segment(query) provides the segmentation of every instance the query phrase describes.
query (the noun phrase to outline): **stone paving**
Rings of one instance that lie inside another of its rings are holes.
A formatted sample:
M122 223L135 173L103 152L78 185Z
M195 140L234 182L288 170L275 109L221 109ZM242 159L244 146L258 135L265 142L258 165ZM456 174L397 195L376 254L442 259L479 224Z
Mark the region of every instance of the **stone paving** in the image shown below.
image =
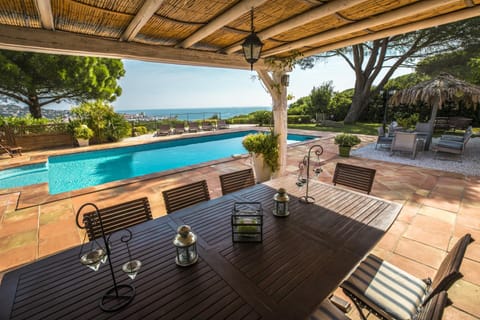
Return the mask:
M325 151L321 158L324 170L318 179L330 184L336 162L345 162L377 169L372 195L402 204L402 209L396 221L389 231L373 250L375 254L420 278L432 277L446 253L460 236L470 232L476 241L469 246L461 269L464 276L447 293L454 304L445 310L444 319L480 319L480 177L472 177L400 164L384 162L353 157L341 158L337 156L337 150L332 138L335 133L315 132L321 138L314 143L323 145ZM206 165L149 176L145 179L132 179L126 184L112 184L105 188L98 187L90 188L85 192L74 192L53 197L49 196L46 184L17 189L5 189L0 191L0 273L21 265L80 244L84 238L75 225L75 212L84 202L93 202L102 207L144 196L149 198L154 218L164 215L165 211L161 190L206 178L212 198L220 196L221 191L217 175L250 167L250 159L245 157L224 162L213 161ZM0 168L18 164L42 161L50 154L68 152L72 150L58 150L51 152L26 152L24 156L11 159L0 155ZM306 153L310 144L289 147L287 173L296 175L298 163ZM364 145L375 140L373 136L361 136ZM359 319L354 309L349 315L354 319ZM126 143L144 143L137 139ZM297 186L285 186L287 190ZM102 148L106 146L97 146L91 148ZM343 295L338 289L336 294Z

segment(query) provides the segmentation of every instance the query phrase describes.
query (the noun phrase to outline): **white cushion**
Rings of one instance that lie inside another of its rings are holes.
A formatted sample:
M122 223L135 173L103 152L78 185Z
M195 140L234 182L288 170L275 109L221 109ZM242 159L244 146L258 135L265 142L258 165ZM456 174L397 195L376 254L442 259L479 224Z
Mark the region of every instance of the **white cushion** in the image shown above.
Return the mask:
M352 287L358 292L364 293L362 294L377 306L396 319L413 319L422 303L426 295L428 288L426 283L389 263L373 255L369 255L358 267L346 282L345 288Z

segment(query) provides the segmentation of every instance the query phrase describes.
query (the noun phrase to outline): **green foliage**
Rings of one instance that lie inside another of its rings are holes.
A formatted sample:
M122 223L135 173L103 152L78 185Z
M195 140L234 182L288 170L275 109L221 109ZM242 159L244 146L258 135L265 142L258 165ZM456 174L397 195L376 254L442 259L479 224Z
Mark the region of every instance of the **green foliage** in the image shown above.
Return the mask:
M347 89L347 90L333 94L333 96L331 99L328 110L328 114L331 116L331 120L340 121L344 119L352 103L353 89Z
M40 125L44 125L49 123L49 120L45 118L41 118L37 119L32 117L31 115L28 115L24 117L18 117L10 116L8 117L0 116L0 126L6 125L15 126L23 126Z
M472 58L469 62L469 67L471 68L472 78L472 83L480 85L480 57L476 58Z
M93 137L94 133L87 125L83 124L80 125L74 128L73 133L74 137L78 139L87 139L87 140Z
M404 75L394 78L390 79L384 87L385 90L401 90L406 89L415 85L423 81L429 80L430 78L429 76L420 74L418 73L411 73L409 74Z
M80 57L65 55L58 55L0 50L0 95L8 99L28 106L33 117L41 118L41 107L56 102L64 101L76 103L97 99L112 101L122 94L121 88L116 81L125 75L122 60L90 57Z
M261 126L265 125L266 124L270 124L272 121L272 112L270 111L256 111L251 113L250 112L249 116L253 121L253 123L257 123Z
M312 119L309 115L288 115L287 119L287 123L297 124L300 123L310 123Z
M74 126L78 124L74 122L85 123L94 131L93 143L115 142L131 133L131 127L122 115L115 113L113 107L101 100L83 103L79 106L71 109L71 113L79 118L73 122Z
M148 129L144 126L136 126L135 125L134 130L137 136L138 135L143 135L148 133Z
M309 96L305 96L307 97L302 97L300 98L289 106L287 111L289 116L290 115L306 115L311 107L311 97Z
M476 76L478 72L478 68L472 67L472 64L475 65L475 60L480 58L480 46L469 46L464 50L435 55L424 59L417 64L416 69L417 72L427 75L433 78L443 72L446 72L456 77L475 84L480 84Z
M399 126L400 126L406 129L415 127L415 123L419 122L419 113L409 114L395 113L395 118Z
M318 87L314 87L310 93L311 103L310 107L308 110L308 114L315 118L317 113L323 113L327 114L333 93L333 86L331 81L324 83Z
M269 133L262 132L260 133L246 135L242 141L243 146L246 150L251 153L262 154L265 162L270 168L273 172L277 170L279 165L279 157L278 134L274 134L273 130Z
M352 147L361 143L361 141L359 137L355 135L347 133L343 133L336 135L334 139L334 143L340 146L345 147Z

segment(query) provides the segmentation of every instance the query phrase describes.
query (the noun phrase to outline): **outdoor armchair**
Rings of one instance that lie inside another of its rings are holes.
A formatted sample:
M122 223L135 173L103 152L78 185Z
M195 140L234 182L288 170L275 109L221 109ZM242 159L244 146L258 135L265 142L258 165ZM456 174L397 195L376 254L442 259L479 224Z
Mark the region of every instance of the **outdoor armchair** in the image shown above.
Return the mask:
M188 125L188 132L198 132L199 130L199 126L197 122L189 122Z
M377 136L377 141L375 145L375 149L377 149L378 145L390 147L392 143L393 139L393 135L391 136L385 133L385 131L383 127L381 126L379 127L377 127L378 137Z
M415 159L417 148L417 133L396 132L391 147L391 151L390 155L392 156L395 152L408 152L412 154L412 159Z
M182 122L183 123L179 123L175 124L174 129L174 133L177 134L183 134L185 131L184 123Z
M472 133L471 131L467 131L463 138L463 141L454 140L455 136L446 137L442 137L432 149L436 152L442 152L451 153L455 154L462 155L469 140L470 140Z
M166 124L161 124L160 126L159 124L156 134L156 136L168 135L172 132L171 131L170 125Z
M206 131L210 131L213 130L213 127L211 123L209 122L204 122L206 121L202 122L202 130Z
M457 280L461 278L460 268L467 246L473 241L470 234L465 234L455 245L442 262L433 280L428 279L422 280L371 254L359 265L346 281L341 284L342 290L353 300L363 319L366 319L363 313L363 307L383 319L419 319L421 313L435 305L439 300L444 301L442 292L447 289Z

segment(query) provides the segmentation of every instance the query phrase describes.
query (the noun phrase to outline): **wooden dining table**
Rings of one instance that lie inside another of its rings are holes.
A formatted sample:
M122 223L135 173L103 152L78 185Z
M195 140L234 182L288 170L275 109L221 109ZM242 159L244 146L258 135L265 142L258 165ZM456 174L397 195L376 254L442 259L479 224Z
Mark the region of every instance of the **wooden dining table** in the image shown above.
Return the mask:
M133 235L129 245L131 256L114 233L111 239L111 258L118 283L131 283L135 287L136 295L130 304L117 312L103 312L98 304L104 292L113 285L108 263L95 272L79 263L80 247L73 248L19 268L5 274L0 289L0 319L306 319L324 299L328 297L384 235L398 215L402 205L371 196L311 180L308 193L316 199L314 204L305 204L298 200L306 191L296 186L296 176L285 176L220 197L129 228ZM234 202L261 202L263 209L263 241L259 243L232 243L231 215ZM175 249L172 242L178 225L188 224L197 236L198 262L190 267L178 267L175 262ZM277 217L272 214L273 198L279 187L285 188L290 196L288 217ZM131 258L141 260L142 266L136 278L132 281L121 270L122 264Z

